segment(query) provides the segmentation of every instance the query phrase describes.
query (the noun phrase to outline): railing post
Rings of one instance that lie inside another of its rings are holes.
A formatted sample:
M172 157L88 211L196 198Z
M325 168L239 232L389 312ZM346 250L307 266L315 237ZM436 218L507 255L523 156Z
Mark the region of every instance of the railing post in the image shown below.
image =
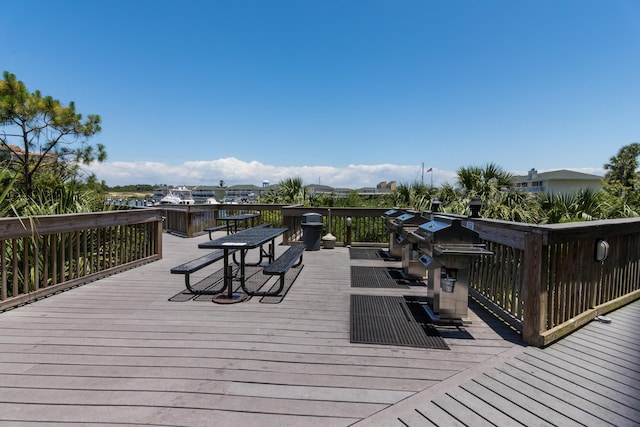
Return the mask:
M523 268L523 295L524 305L523 328L523 339L528 345L542 346L541 335L546 329L547 309L547 292L546 285L543 280L543 266L547 266L543 249L543 235L537 230L533 230L526 233L524 245Z
M156 255L162 258L163 250L163 226L164 218L160 221L153 223L154 230L154 234L153 239L155 240L154 245L155 249L155 253L151 255Z
M186 235L189 239L193 237L193 213L191 210L191 205L187 205L187 208L185 212L186 216Z
M288 215L286 210L284 206L281 211L282 213L282 217L283 227L289 229L284 233L283 238L283 244L287 245L291 244L292 238L295 232L295 228L294 217L290 215Z

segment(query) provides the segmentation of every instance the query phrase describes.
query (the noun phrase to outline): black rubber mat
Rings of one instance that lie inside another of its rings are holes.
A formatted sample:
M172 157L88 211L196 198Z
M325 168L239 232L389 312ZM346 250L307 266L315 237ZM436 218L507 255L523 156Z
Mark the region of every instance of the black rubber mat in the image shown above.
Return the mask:
M427 323L428 317L421 307L421 302L418 298L387 296L351 295L350 310L350 342L355 343L378 344L449 350L448 346L435 327Z
M405 279L400 268L372 266L351 266L351 287L360 288L386 288L407 289L411 286L426 286L425 282L421 280L411 280Z
M363 259L366 260L374 260L385 259L389 258L388 252L378 248L357 248L351 247L349 249L350 259L359 260Z

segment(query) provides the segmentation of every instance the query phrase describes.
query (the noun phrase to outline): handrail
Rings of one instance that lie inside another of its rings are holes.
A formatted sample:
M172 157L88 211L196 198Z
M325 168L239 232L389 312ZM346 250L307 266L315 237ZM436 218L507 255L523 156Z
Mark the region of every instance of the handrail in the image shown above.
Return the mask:
M501 314L503 319L522 332L524 341L531 345L546 346L596 317L640 297L640 219L635 218L543 225L537 225L479 218L462 218L467 225L477 231L494 255L478 257L473 265L470 285L471 295ZM282 207L283 224L290 229L284 239L289 244L302 238L301 218L306 213L322 214L324 234L330 230L336 239L336 244L346 244L346 217L352 218L353 244L388 244L388 236L382 216L389 208L311 208L299 206ZM611 256L601 263L594 258L595 243L600 240L608 240Z
M522 331L524 341L531 345L545 346L578 328L594 318L640 297L640 219L634 218L547 225L534 225L484 219L472 219L473 227L488 244L488 248L494 252L494 256L482 257L475 262L471 279L472 294L486 304L501 311L508 322ZM596 244L600 241L606 241L610 250L609 256L601 262L595 258Z
M114 273L162 258L162 216L159 210L149 209L30 217L26 218L0 218L0 269L0 309L10 308L62 290L98 279Z
M213 205L201 204L196 205L177 205L173 206L169 205L156 207L153 209L159 209L165 218L164 227L167 232L186 237L194 237L207 233L206 229L220 225L219 217L238 214L260 212L261 216L260 221L268 223L274 226L282 226L282 205L258 204L217 204Z
M300 239L302 235L302 216L307 213L317 213L322 215L323 227L323 235L330 231L336 240L336 244L345 244L347 240L347 217L352 219L350 228L351 242L355 245L386 245L389 241L389 235L386 229L386 222L382 215L390 208L312 208L301 206L287 206L282 208L283 225L289 229L284 238L288 244Z
M521 332L525 342L532 345L545 346L576 329L592 319L640 297L640 218L622 219L547 225L536 225L478 218L464 218L463 224L477 231L493 255L475 257L470 273L470 294ZM302 206L225 204L148 208L85 214L0 219L0 310L128 268L159 259L162 255L162 229L186 236L203 234L205 228L217 225L219 216L250 212L261 212L261 221L289 229L282 239L286 245L302 239L302 218L305 213L321 213L324 233L331 231L337 245L388 245L389 235L383 215L389 208L310 208ZM596 244L605 240L610 255L604 260L595 260Z

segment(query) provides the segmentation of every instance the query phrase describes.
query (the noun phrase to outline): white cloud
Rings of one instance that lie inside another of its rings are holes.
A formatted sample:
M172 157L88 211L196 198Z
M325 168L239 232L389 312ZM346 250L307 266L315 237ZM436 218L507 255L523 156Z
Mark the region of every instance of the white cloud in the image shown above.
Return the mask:
M104 181L110 186L136 184L203 185L218 185L220 180L224 180L226 185L245 184L261 185L264 179L274 184L287 178L301 177L305 184L319 183L325 185L350 188L373 187L382 181L404 183L411 183L422 180L421 165L395 165L391 164L365 165L352 164L342 168L327 166L280 166L268 165L255 161L247 162L231 157L205 161L189 161L179 165L154 162L105 162L101 164L95 163L88 168L90 172L95 173L99 181ZM455 172L433 169L433 185L455 179ZM423 181L427 184L431 183L431 173L425 173Z
M179 165L154 162L116 162L94 163L88 169L95 174L100 182L104 180L109 186L134 184L205 185L217 186L222 179L226 185L249 184L260 186L265 179L273 184L287 178L302 177L304 184L318 184L348 188L374 187L382 181L395 181L399 184L409 184L423 180L424 184L438 186L446 182L455 184L456 172L433 168L433 171L422 174L422 167L418 165L400 165L388 164L366 165L351 164L342 168L327 166L280 166L268 165L255 161L246 162L233 157L204 161L189 161ZM565 168L581 172L604 176L604 170L595 168ZM510 171L515 175L526 175L528 171ZM539 168L539 172L548 171Z

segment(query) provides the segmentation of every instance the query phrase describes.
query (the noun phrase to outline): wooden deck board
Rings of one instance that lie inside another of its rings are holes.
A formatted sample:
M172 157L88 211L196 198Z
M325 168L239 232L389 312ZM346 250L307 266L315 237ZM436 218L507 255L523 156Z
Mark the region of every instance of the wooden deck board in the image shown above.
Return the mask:
M609 398L605 398L587 387L578 388L575 383L559 380L557 376L551 373L532 369L531 365L523 364L516 365L516 360L498 368L499 372L511 376L514 380L537 389L532 395L545 394L561 403L561 409L575 411L578 407L585 415L585 425L594 425L611 423L615 425L623 425L627 420L619 416L618 412L626 412L627 408L621 405L617 405L608 410L607 405L614 402ZM575 392L580 389L580 393Z
M507 426L511 427L519 425L519 423L507 414L487 404L468 391L462 388L458 388L446 394L451 398L459 402L464 402L464 406L469 410L483 418L482 424L486 424L488 420L492 425ZM481 425L479 423L474 425Z
M619 336L628 337L626 345L611 337L606 325L593 325L586 340L572 337L565 347L529 351L514 332L472 303L472 324L461 329L442 332L451 350L434 350L394 346L355 344L349 343L349 295L422 295L425 288L397 289L350 288L350 265L394 265L381 260L350 260L347 248L305 252L304 269L281 304L261 304L258 297L244 303L226 306L204 301L171 302L167 300L184 289L183 277L169 274L169 268L204 254L196 245L209 237L185 239L165 234L163 259L0 314L0 423L58 423L179 425L342 426L354 425L455 425L458 420L442 408L455 412L462 420L475 425L484 420L500 424L520 410L523 423L546 420L498 397L512 389L496 379L506 374L515 387L526 380L517 375L526 364L530 371L552 376L548 369L563 371L575 359L584 364L579 375L594 375L602 386L617 387L612 399L593 390L580 398L602 409L583 414L576 396L570 399L582 421L615 411L618 421L638 420L638 399L629 393L638 385L638 343L633 328L625 327ZM556 377L553 387L567 387L578 380L566 373ZM599 343L611 348L599 358L589 340ZM193 279L205 277L212 272L203 268ZM637 321L638 313L625 315L628 322ZM540 387L540 379L530 380L529 388ZM562 413L548 419L564 420ZM603 374L611 366L615 375Z
M437 392L437 388L444 386L447 382L414 396L356 424L360 426L381 425L399 418L402 422L406 413L409 420L416 420L412 407L438 425L456 424L461 416L452 412L448 421L440 410L433 412L434 405L446 408L461 405L482 415L497 425L517 425L516 421L524 425L640 426L640 386L639 380L637 336L632 327L640 321L640 302L635 302L609 315L613 323L607 324L594 321L560 341L545 349L529 348L451 389ZM512 417L514 421L500 417L495 410Z

